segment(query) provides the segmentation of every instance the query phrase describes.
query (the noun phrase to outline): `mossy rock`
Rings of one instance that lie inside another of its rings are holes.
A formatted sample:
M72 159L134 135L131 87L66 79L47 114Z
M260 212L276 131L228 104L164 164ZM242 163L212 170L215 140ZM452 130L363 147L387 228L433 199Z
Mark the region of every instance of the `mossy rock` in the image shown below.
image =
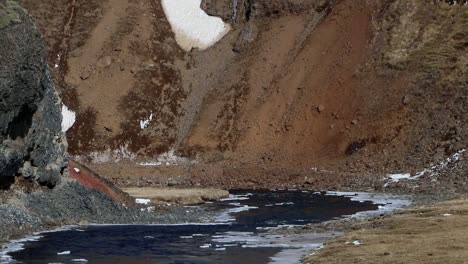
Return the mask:
M10 25L12 23L19 23L21 22L20 15L18 12L21 8L16 1L12 0L0 0L0 29Z

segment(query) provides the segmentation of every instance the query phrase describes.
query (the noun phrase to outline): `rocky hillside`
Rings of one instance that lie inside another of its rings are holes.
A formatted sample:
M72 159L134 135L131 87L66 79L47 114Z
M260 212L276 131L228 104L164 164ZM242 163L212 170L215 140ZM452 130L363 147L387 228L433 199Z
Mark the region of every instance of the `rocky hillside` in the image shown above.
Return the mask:
M68 164L66 149L67 145L65 136L61 128L61 102L55 90L47 62L46 54L41 37L33 24L31 19L15 1L7 0L0 0L0 57L1 61L0 76L0 188L8 188L15 180L16 175L49 187L56 185Z
M256 175L258 182L267 182L272 173L286 175L299 175L321 169L338 173L379 175L395 172L418 172L466 148L468 144L467 53L468 10L466 5L450 4L446 1L400 0L372 1L339 0L335 1L315 0L265 1L259 0L204 0L200 5L208 14L222 18L233 29L213 46L205 50L184 51L177 43L160 1L102 1L76 0L42 1L22 0L23 5L30 10L46 40L50 51L49 60L66 106L77 112L77 121L67 133L72 156L91 163L129 160L131 164L102 166L102 174L123 175L132 171L138 162L151 161L155 164L208 164L216 168L210 171L200 170L207 175ZM356 184L373 185L368 179ZM318 182L305 180L312 188ZM342 183L331 181L329 186L338 186ZM323 174L321 179L337 177ZM185 177L192 172L182 171ZM289 184L289 177L282 178ZM172 174L182 173L176 169Z
M54 229L61 226L90 223L114 224L119 223L140 223L144 224L186 222L194 222L204 218L208 214L204 210L183 208L158 208L158 210L145 210L135 207L134 201L107 182L102 180L84 167L74 163L70 164L72 172L68 172L68 162L67 145L65 137L66 123L62 122L62 103L56 92L47 61L46 50L40 34L26 11L13 0L0 0L0 169L0 250L5 242L37 231ZM0 263L10 262L7 256L1 255Z

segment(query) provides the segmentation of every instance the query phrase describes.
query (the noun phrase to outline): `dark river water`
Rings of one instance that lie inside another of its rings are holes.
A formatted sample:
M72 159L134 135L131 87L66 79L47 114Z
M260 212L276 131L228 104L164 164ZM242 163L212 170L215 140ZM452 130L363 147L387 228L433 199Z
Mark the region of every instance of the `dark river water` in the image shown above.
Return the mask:
M220 264L293 263L303 254L320 246L324 240L312 235L277 235L266 232L272 228L293 225L303 225L309 223L316 223L359 212L378 209L378 205L369 202L351 201L349 197L323 195L316 193L296 191L292 192L244 193L237 193L222 201L203 205L209 210L215 210L219 216L210 224L152 225L101 225L81 226L64 231L44 233L35 241L25 242L22 250L8 253L13 259L13 263L156 263L170 264L187 263Z

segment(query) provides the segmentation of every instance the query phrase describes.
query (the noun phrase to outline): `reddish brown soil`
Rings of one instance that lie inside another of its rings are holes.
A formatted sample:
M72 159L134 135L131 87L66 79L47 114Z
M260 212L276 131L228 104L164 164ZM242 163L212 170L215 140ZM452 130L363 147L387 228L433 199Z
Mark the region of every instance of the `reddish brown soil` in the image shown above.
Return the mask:
M123 186L146 185L165 185L170 178L180 176L188 180L180 185L199 185L239 187L377 188L381 188L383 173L418 171L468 146L467 64L466 39L468 16L466 7L453 7L442 3L427 5L421 0L356 1L352 0L300 2L292 1L266 3L253 13L239 10L239 17L233 24L234 30L214 46L205 51L184 52L177 46L159 1L78 0L60 1L22 1L36 19L49 47L51 65L60 53L61 60L55 74L65 103L78 113L77 122L67 134L71 153L108 178ZM155 160L158 155L172 149L179 155L198 161L200 165L153 168L143 168L134 163L144 160ZM231 1L219 2L215 7L207 0L203 5L212 14L229 18ZM152 113L155 117L147 129L140 129L140 120L148 118ZM119 163L98 164L94 162L111 160ZM313 172L317 166L321 172Z
M117 188L111 183L105 179L104 179L92 171L88 168L74 161L70 161L69 166L69 173L70 177L76 180L83 185L91 189L97 190L103 193L110 198L114 200L127 206L135 206L135 201L129 195Z

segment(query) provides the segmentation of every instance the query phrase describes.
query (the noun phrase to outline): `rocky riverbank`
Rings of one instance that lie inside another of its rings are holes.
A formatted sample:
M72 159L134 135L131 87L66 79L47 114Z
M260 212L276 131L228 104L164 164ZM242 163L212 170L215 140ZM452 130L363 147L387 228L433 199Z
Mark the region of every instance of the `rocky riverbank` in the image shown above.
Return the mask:
M29 234L33 232L53 229L65 225L91 224L167 224L191 222L204 222L210 219L210 213L197 207L188 208L179 206L145 206L129 208L111 199L99 191L89 189L72 180L65 179L57 187L51 190L45 189L36 191L29 194L18 192L11 196L7 201L0 205L0 243Z

